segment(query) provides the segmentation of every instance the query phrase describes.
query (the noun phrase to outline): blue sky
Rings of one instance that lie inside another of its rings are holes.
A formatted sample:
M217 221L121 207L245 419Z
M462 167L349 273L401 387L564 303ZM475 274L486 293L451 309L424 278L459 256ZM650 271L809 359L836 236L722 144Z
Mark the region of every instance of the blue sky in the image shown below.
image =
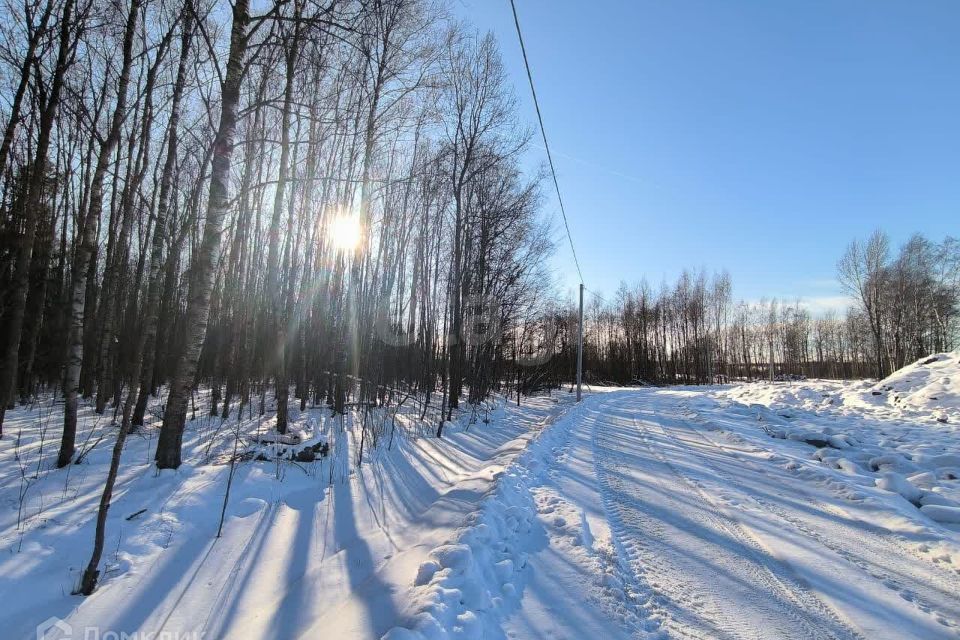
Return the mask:
M621 281L673 279L683 267L728 268L737 298L802 297L816 307L836 303L835 263L850 240L882 227L897 244L917 230L937 240L960 231L960 1L949 0L516 0L586 286L610 294ZM527 123L536 122L508 0L453 0L457 14L497 35ZM557 267L566 289L578 281L565 239L558 235ZM540 144L530 151L531 165L545 161ZM548 199L547 210L556 211L555 198Z

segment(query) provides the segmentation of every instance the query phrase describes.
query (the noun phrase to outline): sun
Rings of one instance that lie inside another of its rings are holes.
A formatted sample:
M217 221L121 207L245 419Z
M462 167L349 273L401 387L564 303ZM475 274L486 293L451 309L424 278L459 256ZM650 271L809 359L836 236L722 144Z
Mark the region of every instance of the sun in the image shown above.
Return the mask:
M337 215L331 222L329 229L331 240L335 248L342 251L352 251L358 248L362 237L362 229L359 221L356 216L344 215Z

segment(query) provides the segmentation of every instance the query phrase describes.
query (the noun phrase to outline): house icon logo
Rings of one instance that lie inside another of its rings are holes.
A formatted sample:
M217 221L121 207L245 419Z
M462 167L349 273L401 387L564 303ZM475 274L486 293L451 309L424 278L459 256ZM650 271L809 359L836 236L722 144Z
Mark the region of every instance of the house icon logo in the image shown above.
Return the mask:
M72 627L60 618L53 616L44 621L36 627L36 640L69 640L72 636Z

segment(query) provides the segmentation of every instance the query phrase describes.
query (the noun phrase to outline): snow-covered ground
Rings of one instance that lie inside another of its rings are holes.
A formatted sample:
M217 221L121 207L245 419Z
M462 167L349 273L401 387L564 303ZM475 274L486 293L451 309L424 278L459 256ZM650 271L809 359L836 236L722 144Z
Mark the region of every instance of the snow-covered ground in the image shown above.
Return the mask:
M428 551L450 539L491 488L494 480L544 426L572 404L568 393L553 397L526 399L522 407L500 403L490 413L464 414L461 424L449 425L442 441L425 433L417 438L417 424L398 429L391 449L385 440L374 450L368 441L363 465L357 470L359 430L348 420L344 426L323 407L300 412L291 405L293 429L302 435L302 445L329 440L332 456L312 463L248 460L237 464L221 539L216 537L237 432L243 444L271 431L273 419L246 418L240 423L201 416L187 424L184 464L179 470L157 473L150 460L156 443L156 421L130 436L108 521L101 586L89 599L71 595L91 552L96 510L114 436L113 427L87 407L81 411L78 450L90 450L79 464L55 470L61 408L48 402L9 413L0 447L0 638L35 638L35 627L53 616L66 620L75 638L139 632L150 638L272 638L314 637L377 638L397 622L400 615L398 592L409 584ZM61 629L52 627L47 637L63 636Z
M544 433L505 475L483 507L449 543L436 549L416 573L412 601L417 604L390 638L607 638L632 637L729 638L947 638L960 636L960 528L951 521L957 492L957 397L960 354L952 353L923 361L876 385L823 382L756 384L716 388L632 389L593 394Z
M357 470L356 429L325 417L323 408L294 414L305 443L330 441L333 456L316 463L243 462L237 466L222 539L214 540L236 428L249 435L269 430L269 421L248 420L239 425L200 418L189 425L188 464L175 473L156 474L149 462L152 426L138 433L128 449L108 531L106 576L98 592L86 599L70 595L89 552L98 484L105 470L109 437L71 470L51 470L55 448L48 435L40 455L40 433L56 433L56 410L46 405L15 413L0 448L0 624L4 637L33 637L34 626L55 614L73 627L152 634L204 632L206 638L493 638L960 638L960 352L924 359L879 383L791 382L691 388L596 389L574 407L568 393L495 408L484 421L453 427L441 442L431 437L398 437L391 450L382 442ZM88 412L83 423L92 443L104 429Z

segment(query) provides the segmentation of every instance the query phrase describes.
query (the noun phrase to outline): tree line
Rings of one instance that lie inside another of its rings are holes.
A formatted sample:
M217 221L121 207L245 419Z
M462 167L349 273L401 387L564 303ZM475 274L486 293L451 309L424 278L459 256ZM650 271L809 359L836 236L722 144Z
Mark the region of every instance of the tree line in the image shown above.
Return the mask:
M915 234L894 253L888 236L878 230L866 240L853 241L837 264L837 279L851 299L846 311L828 310L816 315L800 301L733 301L731 277L725 271L710 276L704 271L684 271L672 286L665 283L654 289L645 280L631 287L622 284L610 301L589 293L585 310L584 367L586 380L594 382L672 384L798 376L847 379L884 376L927 354L956 349L960 327L960 241L950 237L939 243ZM557 344L557 358L553 363L556 379L569 379L576 345L565 338ZM576 333L576 311L570 306L553 318L565 336Z

